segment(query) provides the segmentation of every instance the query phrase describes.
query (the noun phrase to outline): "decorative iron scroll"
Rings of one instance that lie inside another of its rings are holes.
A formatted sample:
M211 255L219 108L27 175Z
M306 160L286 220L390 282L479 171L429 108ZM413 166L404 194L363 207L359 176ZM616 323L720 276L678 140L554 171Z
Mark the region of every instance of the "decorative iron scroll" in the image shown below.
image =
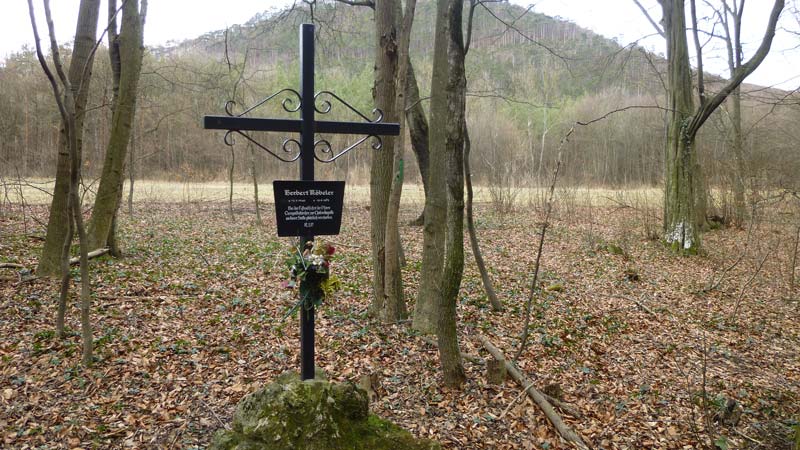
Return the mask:
M233 110L237 103L232 100L225 103L225 113L231 117L243 117L273 99L285 93L291 94L284 98L281 102L282 108L287 112L292 113L297 112L301 109L302 103L302 98L299 92L290 88L284 88L265 98L254 105L246 109L241 113L235 114ZM283 157L264 145L254 139L246 133L239 130L228 130L223 139L224 143L229 146L235 145L235 141L233 133L237 133L255 145L283 162L293 162L298 160L300 156L300 144L298 140L292 138L284 139L281 150L291 156Z
M250 142L268 153L274 157L284 162L292 162L296 161L300 158L301 152L300 153L301 145L297 139L291 138L284 139L281 149L290 156L285 158L276 153L269 148L252 138L248 134L238 130L228 130L223 139L224 143L229 146L234 146L235 144L233 133L241 135Z
M281 101L281 105L284 110L291 113L301 110L302 98L299 92L290 88L284 88L265 98L239 114L234 114L233 108L236 104L236 102L232 100L226 102L225 111L228 116L235 117L242 117L261 106L265 104L274 98L279 96L284 93L289 93L296 97L297 104L294 106L295 101L292 96L288 96Z
M382 148L382 141L379 136L372 135L368 135L359 139L354 143L334 154L331 144L328 140L322 139L317 140L314 144L315 154L314 156L317 161L324 163L330 163L347 153L367 140L372 137L373 141L371 145L374 150L378 150Z
M331 91L323 90L314 95L314 108L316 112L322 115L328 114L332 111L333 106L330 100L323 98L327 96L334 99L341 104L368 123L380 123L383 119L383 112L377 108L373 109L372 113L375 118L371 119L356 108ZM382 140L379 136L373 135L367 135L342 150L334 153L331 145L329 141L325 139L320 139L314 142L315 156L316 160L323 163L330 163L347 153L364 142L369 138L373 138L372 149L377 150L382 149Z
M299 140L294 138L288 138L284 140L280 151L274 151L256 140L248 133L240 129L232 128L227 131L223 140L226 145L231 146L235 144L234 132L276 158L284 162L295 162L301 157L301 144ZM271 100L284 94L288 94L281 102L281 106L286 112L293 113L300 111L302 107L302 95L297 91L290 88L284 88L265 98L237 115L234 111L237 103L232 100L225 103L225 112L228 117L235 118L242 118ZM372 110L373 120L366 115L334 93L329 91L320 91L314 97L313 107L315 112L321 115L329 114L333 109L333 100L362 119L367 123L374 124L382 123L384 113L378 108ZM377 134L368 134L341 150L334 151L329 140L325 139L316 140L313 145L315 160L324 163L331 163L366 141L371 138L373 140L371 147L375 150L382 149L382 139Z

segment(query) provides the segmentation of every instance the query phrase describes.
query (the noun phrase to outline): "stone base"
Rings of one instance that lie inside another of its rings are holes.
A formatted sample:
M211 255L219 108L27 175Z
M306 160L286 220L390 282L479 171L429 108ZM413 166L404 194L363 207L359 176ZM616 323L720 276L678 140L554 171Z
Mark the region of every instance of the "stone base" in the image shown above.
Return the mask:
M216 433L208 449L213 450L363 450L440 450L440 445L432 441L416 439L407 431L368 412L368 398L366 392L352 384L341 384L318 380L301 381L296 374L284 374L269 385L247 396L238 404L233 421L232 430L222 430Z

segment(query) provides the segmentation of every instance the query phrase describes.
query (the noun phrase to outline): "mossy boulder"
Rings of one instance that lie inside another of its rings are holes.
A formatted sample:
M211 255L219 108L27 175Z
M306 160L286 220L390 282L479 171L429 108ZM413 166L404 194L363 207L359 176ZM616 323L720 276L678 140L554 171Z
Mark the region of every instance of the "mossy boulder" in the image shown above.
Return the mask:
M388 450L437 450L441 447L433 441L416 439L410 433L391 423L369 413L367 392L349 383L331 383L317 379L301 381L297 375L282 375L271 384L247 396L238 404L233 420L232 429L218 431L212 441L209 450Z

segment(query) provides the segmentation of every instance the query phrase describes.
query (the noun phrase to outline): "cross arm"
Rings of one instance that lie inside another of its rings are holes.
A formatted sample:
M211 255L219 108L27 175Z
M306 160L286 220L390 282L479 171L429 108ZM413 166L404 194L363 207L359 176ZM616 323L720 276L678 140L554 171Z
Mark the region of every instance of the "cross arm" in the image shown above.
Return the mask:
M216 116L204 116L204 129L210 129L248 131L300 132L302 120L292 119L271 119L244 117ZM326 121L314 121L314 131L318 133L335 134L354 134L380 136L385 135L399 135L400 131L399 123L348 122Z

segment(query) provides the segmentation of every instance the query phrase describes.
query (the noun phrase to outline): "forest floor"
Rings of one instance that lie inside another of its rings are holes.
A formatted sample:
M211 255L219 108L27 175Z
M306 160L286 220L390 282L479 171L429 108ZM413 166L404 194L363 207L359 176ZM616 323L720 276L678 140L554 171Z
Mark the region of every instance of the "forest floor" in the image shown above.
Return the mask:
M777 211L750 229L721 228L704 234L705 255L676 257L650 236L660 223L653 213L625 206L624 200L593 208L562 196L545 242L539 290L533 300L532 340L517 364L535 383L577 408L581 417L562 416L595 449L694 449L715 445L719 448L788 449L800 415L800 290L789 288L796 229ZM125 258L101 257L91 262L96 363L89 369L81 367L76 283L67 316L70 332L63 342L53 338L58 281L42 279L22 281L13 270L0 270L0 448L203 448L217 429L229 423L238 400L283 372L298 368L298 318L282 318L295 300L281 285L288 275L284 264L291 240L276 238L272 205L263 206L263 227L256 226L253 204L242 201L235 203L235 220L229 220L225 202L137 203L135 217L121 214L120 232ZM468 381L461 391L443 389L435 349L404 324L385 326L366 317L370 294L369 213L362 203L349 202L340 235L327 240L338 248L332 267L343 287L319 312L317 322L317 363L331 380L353 380L373 373L380 383L372 410L421 436L436 439L449 449L568 449L536 405L520 394L522 388L509 379L502 387L486 384L483 367L465 360ZM517 350L534 262L541 209L527 203L506 214L486 202L477 206L476 220L483 251L505 312L491 312L469 250L458 310L462 352L487 357L476 337L484 334L510 358ZM17 262L33 269L40 249L46 207L6 208L0 211L0 262ZM422 229L404 225L401 231L407 259L404 276L407 300L412 309L420 276ZM406 223L418 214L417 207L405 207L402 218ZM720 414L720 406L734 402L733 414ZM73 266L73 283L80 277Z

